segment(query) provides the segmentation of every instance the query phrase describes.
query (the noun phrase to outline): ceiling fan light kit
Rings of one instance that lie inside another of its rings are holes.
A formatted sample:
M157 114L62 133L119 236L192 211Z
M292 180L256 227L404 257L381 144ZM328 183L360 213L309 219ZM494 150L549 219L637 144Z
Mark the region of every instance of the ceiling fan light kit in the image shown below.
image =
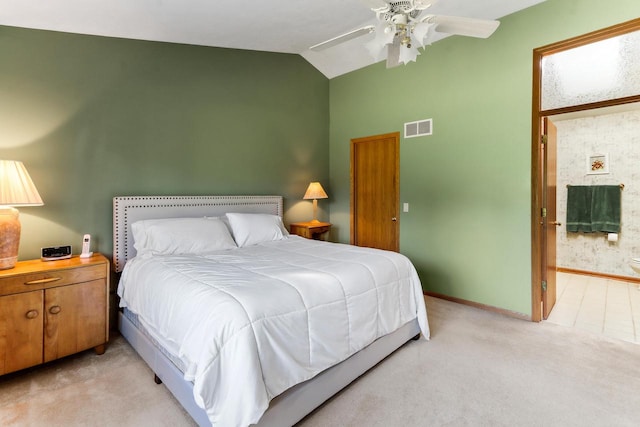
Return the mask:
M361 0L369 5L376 16L378 23L375 27L371 25L357 29L310 47L314 51L321 51L366 34L375 33L375 37L364 45L376 61L387 59L387 68L415 61L420 52L418 48L431 44L435 32L482 38L487 38L499 27L499 21L440 15L429 15L421 16L423 12L438 1L416 0L390 1L384 0Z

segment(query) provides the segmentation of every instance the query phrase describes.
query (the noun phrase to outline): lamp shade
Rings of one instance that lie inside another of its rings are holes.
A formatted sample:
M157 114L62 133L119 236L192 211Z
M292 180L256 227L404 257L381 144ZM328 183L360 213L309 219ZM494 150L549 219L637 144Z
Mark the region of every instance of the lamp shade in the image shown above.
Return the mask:
M43 202L35 186L22 162L18 161L4 160L0 160L0 206L32 206L43 205Z
M323 199L328 198L326 193L319 182L311 182L308 187L304 196L303 199Z

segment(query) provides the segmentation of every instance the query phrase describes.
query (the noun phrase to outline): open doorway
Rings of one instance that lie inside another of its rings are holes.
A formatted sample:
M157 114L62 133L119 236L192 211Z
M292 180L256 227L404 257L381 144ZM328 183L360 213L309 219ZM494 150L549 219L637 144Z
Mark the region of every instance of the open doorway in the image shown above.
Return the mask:
M557 216L563 225L557 228L556 259L556 302L546 321L551 323L633 343L640 343L640 293L638 289L640 278L632 269L628 262L640 252L640 216L636 214L640 205L639 176L636 168L640 160L640 104L627 104L623 106L584 111L551 117L557 128ZM619 233L588 233L566 232L567 198L570 185L598 185L602 184L620 185L621 207L621 225ZM586 160L592 153L604 153L609 163L608 168L592 170Z
M630 104L640 102L640 84L634 76L640 62L640 52L632 50L638 43L631 43L628 49L628 37L635 38L640 32L640 18L569 40L535 49L533 53L532 166L532 321L547 319L556 301L556 245L554 236L561 222L557 216L548 210L548 204L557 189L554 179L548 179L555 176L556 166L547 162L550 154L555 154L546 146L545 125L549 118L564 114ZM606 57L595 59L593 51L586 55L587 63L580 63L579 52L598 48ZM606 73L592 64L610 63L617 67L614 71ZM565 60L565 64L575 63L575 67L544 67L559 59ZM615 49L611 46L617 42L621 48ZM591 71L594 77L592 82L588 81ZM593 81L607 83L594 85Z

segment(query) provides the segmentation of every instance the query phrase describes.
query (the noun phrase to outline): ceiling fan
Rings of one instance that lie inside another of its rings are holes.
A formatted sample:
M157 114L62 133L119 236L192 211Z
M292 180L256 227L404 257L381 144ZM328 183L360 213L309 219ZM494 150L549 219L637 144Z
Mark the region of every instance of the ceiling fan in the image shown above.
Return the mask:
M431 44L435 32L482 38L486 38L493 34L500 24L498 20L487 20L453 16L435 15L424 13L427 9L436 4L438 0L360 0L368 5L375 14L378 21L377 25L368 25L330 39L310 47L311 51L321 51L358 37L368 34L375 33L375 38L365 45L376 61L382 60L386 52L387 68L414 61L420 53L418 48Z

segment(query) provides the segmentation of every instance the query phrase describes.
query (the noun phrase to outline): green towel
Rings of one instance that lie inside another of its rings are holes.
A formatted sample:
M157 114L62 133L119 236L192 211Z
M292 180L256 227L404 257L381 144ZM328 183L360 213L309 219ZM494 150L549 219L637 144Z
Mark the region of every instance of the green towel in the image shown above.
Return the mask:
M566 228L567 232L591 232L591 201L592 191L590 186L568 186L567 203L567 211Z
M599 231L603 232L616 233L620 231L621 203L621 189L619 185L614 185L602 186L593 186L591 205L591 217L592 231Z
M620 232L620 226L621 187L617 185L612 185L608 186L568 186L567 211L567 223L566 228L567 232Z

